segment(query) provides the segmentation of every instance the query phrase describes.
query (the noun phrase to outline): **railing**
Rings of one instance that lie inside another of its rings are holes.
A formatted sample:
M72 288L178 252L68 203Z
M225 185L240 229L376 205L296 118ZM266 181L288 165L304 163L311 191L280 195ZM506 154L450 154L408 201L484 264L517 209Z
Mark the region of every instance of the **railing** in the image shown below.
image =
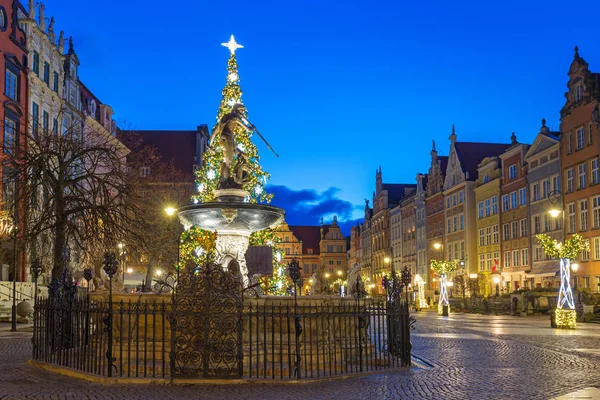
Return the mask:
M251 378L274 379L291 379L318 378L372 371L404 366L410 366L410 348L408 359L403 360L398 346L391 341L401 335L395 322L405 318L408 325L408 310L404 303L399 307L390 308L389 303L379 302L365 305L361 302L353 305L345 304L338 305L314 304L299 306L295 315L293 307L285 305L250 305L244 314L245 328L244 375ZM296 323L296 317L299 317L300 329ZM296 348L296 337L299 337L299 346Z
M142 303L122 302L114 304L112 314L113 347L110 355L108 343L109 315L108 302L91 302L87 296L77 296L72 302L58 302L51 298L39 298L35 307L33 341L33 359L102 376L136 377L154 377L164 378L170 375L169 364L170 342L167 307L165 303ZM107 373L112 368L112 374Z
M5 292L1 290L0 291L0 297L3 295L7 296L9 300L11 300L13 291L12 286L12 282L11 284L7 284L3 283L0 282L0 289L4 288L8 290ZM33 300L34 296L25 293L18 290L16 290L15 293L21 296L16 296L18 300L23 300L24 298L28 299Z
M239 349L239 366L242 379L313 379L410 366L410 317L407 303L366 300L353 301L313 302L295 305L290 301L273 304L247 298L240 314L243 330L231 344ZM194 347L194 354L211 360L228 357L214 341L219 339L212 335L210 340L203 340L201 336L186 343L177 343L178 328L190 330L189 326L173 326L173 310L170 302L115 302L110 310L108 301L93 301L87 296L76 296L70 301L39 298L35 307L33 359L96 375L131 378L173 378L171 354L185 355L186 346ZM209 329L218 329L223 337L235 337L236 322L229 329L218 317L211 320ZM112 347L108 343L109 325L112 329Z

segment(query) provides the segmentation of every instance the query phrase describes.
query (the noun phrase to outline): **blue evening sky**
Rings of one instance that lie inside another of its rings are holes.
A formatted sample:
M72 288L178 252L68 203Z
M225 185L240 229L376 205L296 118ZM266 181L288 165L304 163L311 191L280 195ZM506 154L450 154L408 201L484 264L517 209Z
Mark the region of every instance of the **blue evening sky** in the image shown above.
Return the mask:
M431 139L435 139L441 154L448 154L448 135L454 122L459 140L508 142L513 130L521 142L532 142L544 116L551 128L557 130L574 44L593 69L600 72L600 38L593 15L600 15L600 1L579 1L574 8L563 1L320 1L180 1L169 3L147 0L106 0L102 1L46 0L46 17L56 16L55 30L71 35L81 63L80 78L104 102L113 106L118 120L125 119L137 129L193 129L199 124L213 125L225 79L228 50L220 45L232 34L245 48L237 51L241 84L250 119L281 156L277 159L261 145L263 165L271 174L275 191L293 223L318 224L320 217L338 214L341 221L361 217L364 199L372 196L376 168L382 165L384 182L413 183L417 172L428 172Z

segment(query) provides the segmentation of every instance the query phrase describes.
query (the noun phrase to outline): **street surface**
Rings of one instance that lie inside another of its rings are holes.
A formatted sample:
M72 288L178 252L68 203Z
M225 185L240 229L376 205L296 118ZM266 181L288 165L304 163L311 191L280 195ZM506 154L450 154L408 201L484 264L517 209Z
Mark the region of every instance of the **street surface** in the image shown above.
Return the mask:
M600 325L580 324L576 331L550 330L548 317L528 317L488 316L456 314L446 318L439 317L433 312L415 313L418 328L413 332L413 353L425 361L420 363L423 367L404 371L334 380L295 384L267 383L180 386L139 384L111 386L91 383L42 371L25 364L31 353L30 332L11 333L7 324L0 324L0 399L201 399L296 400L321 399L325 400L408 399L600 399L600 330Z

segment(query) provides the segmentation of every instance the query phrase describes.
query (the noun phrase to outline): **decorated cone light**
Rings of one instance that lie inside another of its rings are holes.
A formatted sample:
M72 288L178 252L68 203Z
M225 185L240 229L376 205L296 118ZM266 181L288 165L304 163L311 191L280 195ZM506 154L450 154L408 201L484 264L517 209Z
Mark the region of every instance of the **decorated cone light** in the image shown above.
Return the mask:
M440 276L440 298L438 304L438 314L444 316L448 316L449 310L449 300L447 290L448 283L447 281L449 273L454 272L458 268L459 260L449 261L441 260L443 261L431 260L431 269L435 272Z
M576 325L576 311L570 281L571 262L583 251L590 251L589 242L580 235L576 233L561 243L544 234L535 235L548 257L560 260L560 286L557 304L554 319L557 328L575 329Z

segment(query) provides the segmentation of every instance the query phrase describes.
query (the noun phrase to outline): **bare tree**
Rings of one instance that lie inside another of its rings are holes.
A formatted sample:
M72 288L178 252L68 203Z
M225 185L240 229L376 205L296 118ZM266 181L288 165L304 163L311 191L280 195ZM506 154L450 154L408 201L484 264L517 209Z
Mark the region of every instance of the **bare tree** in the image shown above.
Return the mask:
M165 211L166 207L176 207L189 202L193 186L193 182L186 178L184 173L176 168L171 161L162 159L160 152L156 147L144 144L141 136L133 130L121 130L118 136L131 151L127 158L129 168L128 181L143 217L135 222L126 238L130 256L140 261L137 266L146 269L146 275L144 291L150 291L155 272L159 267L166 272L172 270L177 261L178 243L182 228L176 216L168 217Z
M71 252L75 254L81 264L97 262L102 251L112 248L126 235L136 235L132 229L141 212L127 178L128 174L126 159L129 150L115 137L99 125L82 118L64 117L61 112L55 121L64 121L60 129L56 123L51 128L45 120L43 124L35 122L24 133L26 146L16 149L7 147L11 144L5 140L4 154L5 184L16 186L12 197L13 208L24 208L24 230L20 235L29 245L29 251L35 257L47 257L52 266L52 277L57 278L68 265Z

